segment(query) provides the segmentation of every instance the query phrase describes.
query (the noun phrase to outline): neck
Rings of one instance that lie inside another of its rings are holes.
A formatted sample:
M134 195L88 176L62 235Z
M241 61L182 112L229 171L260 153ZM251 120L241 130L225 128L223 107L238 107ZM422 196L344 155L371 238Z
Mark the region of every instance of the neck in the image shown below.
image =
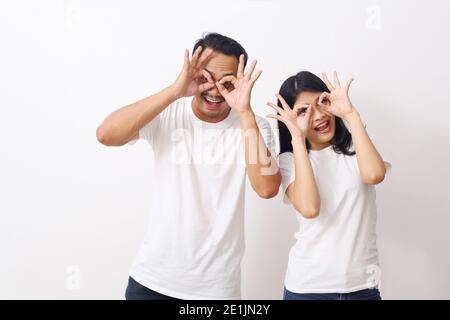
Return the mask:
M311 149L311 150L318 151L322 150L326 148L327 148L332 145L331 142L327 142L327 143L320 144L310 143Z

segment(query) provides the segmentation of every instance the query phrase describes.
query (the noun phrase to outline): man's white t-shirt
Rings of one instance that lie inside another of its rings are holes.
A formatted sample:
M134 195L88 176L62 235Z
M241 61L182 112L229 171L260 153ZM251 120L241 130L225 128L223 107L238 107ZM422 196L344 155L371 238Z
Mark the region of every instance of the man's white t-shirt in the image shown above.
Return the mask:
M312 219L305 219L300 213L296 212L299 224L299 231L295 234L296 242L290 251L285 281L286 290L297 293L347 293L374 287L378 283L380 274L376 241L376 196L375 187L362 182L359 172L356 155L350 156L336 153L331 146L319 151L310 150L309 155L321 200L321 207L319 217ZM294 153L286 152L279 155L279 165L282 176L282 185L285 204L290 202L285 193L287 188L295 179L295 166ZM390 164L386 163L389 169Z
M130 270L130 276L142 285L162 294L181 299L240 299L240 264L244 249L244 206L246 170L239 119L232 109L226 119L217 123L210 123L199 120L192 110L192 97L177 100L139 131L139 137L146 140L154 150L154 175L152 183L156 185L155 192L148 194L148 200L151 206L149 227L143 243ZM274 145L273 136L269 123L264 119L257 116L257 125L268 147L272 149Z

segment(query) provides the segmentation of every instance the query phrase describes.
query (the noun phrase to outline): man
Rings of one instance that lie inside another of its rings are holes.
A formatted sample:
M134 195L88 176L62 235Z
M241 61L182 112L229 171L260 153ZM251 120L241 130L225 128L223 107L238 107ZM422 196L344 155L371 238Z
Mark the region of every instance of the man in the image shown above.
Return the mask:
M191 59L188 50L185 51L184 64L181 72L174 83L156 94L119 109L106 118L97 130L97 139L103 144L109 146L121 146L127 143L132 144L139 138L147 141L154 150L155 173L154 182L157 186L157 192L151 194L151 214L149 228L144 241L131 269L126 295L126 299L240 299L240 264L244 249L244 234L243 230L244 212L245 178L247 173L254 191L262 198L270 198L276 195L280 185L281 177L270 151L274 144L269 123L253 113L250 103L251 91L262 71L255 72L256 61L244 72L248 56L242 46L233 39L211 32L196 42Z

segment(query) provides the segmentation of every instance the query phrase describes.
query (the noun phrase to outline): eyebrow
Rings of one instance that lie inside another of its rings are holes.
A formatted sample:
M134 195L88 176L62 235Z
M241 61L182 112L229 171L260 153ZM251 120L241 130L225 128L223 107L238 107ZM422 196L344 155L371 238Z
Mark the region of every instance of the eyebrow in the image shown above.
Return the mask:
M213 76L213 77L215 80L214 73L209 70L205 68L203 69L209 73L209 74ZM233 72L229 72L229 73L224 74L223 77L231 75L235 75L234 74Z

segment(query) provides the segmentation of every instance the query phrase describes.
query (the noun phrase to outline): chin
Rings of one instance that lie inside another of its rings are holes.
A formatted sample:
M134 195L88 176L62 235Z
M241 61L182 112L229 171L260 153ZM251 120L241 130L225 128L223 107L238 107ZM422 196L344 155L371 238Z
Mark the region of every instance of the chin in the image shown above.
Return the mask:
M201 106L201 112L206 116L212 118L216 117L221 116L228 107L225 102L223 102L219 104L210 104L204 101L203 102Z

